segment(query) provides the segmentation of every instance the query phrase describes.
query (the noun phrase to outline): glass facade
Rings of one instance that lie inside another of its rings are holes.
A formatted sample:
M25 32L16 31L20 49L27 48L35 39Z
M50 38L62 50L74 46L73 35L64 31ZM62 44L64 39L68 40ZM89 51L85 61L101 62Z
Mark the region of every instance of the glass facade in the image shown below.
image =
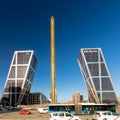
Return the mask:
M85 82L88 90L89 101L91 102L100 103L118 103L118 101L113 85L111 77L107 67L107 65L104 58L102 51L100 48L93 48L89 49L81 49L81 51L78 57L78 63L83 76Z
M37 66L37 59L34 53L34 51L30 50L28 51L15 51L13 57L10 68L9 70L7 79L5 84L4 91L2 97L2 99L1 100L4 105L13 106L17 106L15 105L19 104L23 103L23 99L27 96L30 90L34 76L35 71Z
M50 103L50 102L45 95L39 92L35 92L37 93L30 93L28 96L28 104L31 105L37 104Z

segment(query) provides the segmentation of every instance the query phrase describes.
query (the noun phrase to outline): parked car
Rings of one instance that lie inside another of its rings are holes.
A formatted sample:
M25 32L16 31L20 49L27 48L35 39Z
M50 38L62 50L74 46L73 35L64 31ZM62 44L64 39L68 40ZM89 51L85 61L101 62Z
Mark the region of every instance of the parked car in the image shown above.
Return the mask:
M92 120L120 120L120 115L116 113L109 111L99 111L95 112L92 118Z
M18 107L6 106L5 108L4 106L4 111L17 111L21 109Z
M3 111L5 110L2 108L0 108L0 112Z
M48 113L48 108L38 108L38 112L43 113Z
M29 110L23 109L18 112L21 114L31 114L31 112Z
M51 114L50 112L49 119L50 120L82 120L77 116L75 116L71 114L68 112L52 112Z

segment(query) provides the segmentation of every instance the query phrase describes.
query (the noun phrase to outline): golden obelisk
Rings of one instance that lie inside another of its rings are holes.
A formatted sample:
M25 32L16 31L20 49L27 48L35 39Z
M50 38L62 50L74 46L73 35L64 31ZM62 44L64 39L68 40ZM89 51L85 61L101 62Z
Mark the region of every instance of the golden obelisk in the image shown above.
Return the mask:
M51 102L54 103L56 102L56 72L55 57L55 34L54 21L54 17L52 16L50 20L50 33L51 47Z

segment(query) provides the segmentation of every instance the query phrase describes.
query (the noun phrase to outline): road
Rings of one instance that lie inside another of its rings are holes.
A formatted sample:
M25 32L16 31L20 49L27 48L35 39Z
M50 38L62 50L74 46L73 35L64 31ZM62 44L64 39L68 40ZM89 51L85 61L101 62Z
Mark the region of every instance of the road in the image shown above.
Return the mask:
M37 110L32 110L31 112L33 113L28 115L23 115L19 114L18 110L17 112L12 112L0 113L0 120L49 120L49 114L41 114L36 111ZM79 115L82 120L92 120L92 115Z

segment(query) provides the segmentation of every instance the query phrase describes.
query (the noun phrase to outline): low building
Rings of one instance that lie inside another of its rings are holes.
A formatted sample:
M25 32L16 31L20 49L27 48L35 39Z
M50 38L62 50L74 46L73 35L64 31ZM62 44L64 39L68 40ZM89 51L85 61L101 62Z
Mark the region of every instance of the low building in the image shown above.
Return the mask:
M76 92L72 97L74 105L75 104L77 104L83 102L83 95L82 95L78 92Z
M46 96L40 92L35 92L37 93L31 93L28 95L28 99L27 104L28 105L40 104L49 103L50 102Z

